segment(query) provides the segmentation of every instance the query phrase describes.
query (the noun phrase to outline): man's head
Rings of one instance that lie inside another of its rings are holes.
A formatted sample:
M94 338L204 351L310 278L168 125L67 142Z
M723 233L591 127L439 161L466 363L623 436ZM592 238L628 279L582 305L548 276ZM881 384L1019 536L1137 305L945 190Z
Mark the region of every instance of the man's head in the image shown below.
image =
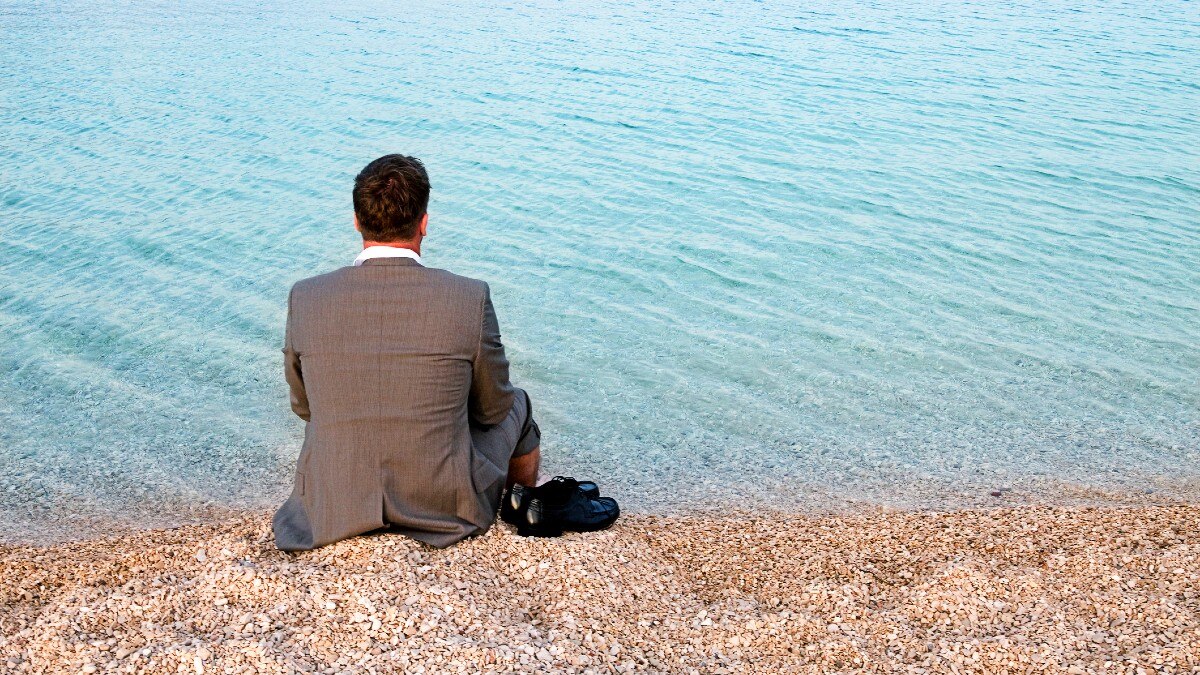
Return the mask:
M385 243L418 241L424 234L430 190L430 184L424 166L417 158L391 153L372 161L356 177L353 192L353 198L356 226L365 241Z

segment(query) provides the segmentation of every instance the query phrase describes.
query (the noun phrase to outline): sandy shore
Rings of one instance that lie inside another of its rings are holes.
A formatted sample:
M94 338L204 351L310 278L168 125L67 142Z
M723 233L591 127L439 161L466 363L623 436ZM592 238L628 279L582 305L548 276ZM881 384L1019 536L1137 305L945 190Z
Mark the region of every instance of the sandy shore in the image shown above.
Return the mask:
M927 670L949 672L1200 672L1200 505L1161 505L1108 508L1025 507L943 513L880 512L853 516L626 517L610 532L551 540L521 540L505 526L446 551L431 550L394 534L360 538L307 554L289 555L273 549L266 514L252 514L213 524L41 547L0 546L0 669L18 672L475 672L482 671L746 673Z

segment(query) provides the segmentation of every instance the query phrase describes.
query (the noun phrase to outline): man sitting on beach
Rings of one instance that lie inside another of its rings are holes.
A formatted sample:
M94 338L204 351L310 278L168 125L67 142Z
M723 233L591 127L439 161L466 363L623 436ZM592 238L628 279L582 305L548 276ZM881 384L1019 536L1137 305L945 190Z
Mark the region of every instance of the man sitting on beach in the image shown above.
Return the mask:
M493 524L505 485L535 486L540 462L540 434L527 393L509 383L509 369L487 283L425 266L419 252L427 232L430 185L423 165L415 158L389 154L370 163L356 177L353 193L355 227L363 237L363 249L351 266L298 282L290 292L283 352L293 411L308 423L291 494L272 521L279 549L305 550L385 527L441 548L486 530ZM599 497L595 486L560 477L545 487L545 498L560 502L552 527L581 530L604 528L617 517L616 501ZM516 487L506 504L506 521L515 522L530 510ZM533 534L546 533L547 513L535 503L535 515L521 524Z

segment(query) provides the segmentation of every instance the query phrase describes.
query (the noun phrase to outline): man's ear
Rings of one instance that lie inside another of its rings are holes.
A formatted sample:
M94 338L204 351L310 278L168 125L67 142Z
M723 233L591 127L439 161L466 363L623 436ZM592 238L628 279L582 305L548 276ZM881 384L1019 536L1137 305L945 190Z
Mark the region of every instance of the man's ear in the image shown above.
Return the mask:
M419 227L419 233L421 237L425 237L427 234L427 226L429 218L428 212L422 217Z
M353 220L355 229L357 232L361 233L361 228L358 220L356 212L353 216Z

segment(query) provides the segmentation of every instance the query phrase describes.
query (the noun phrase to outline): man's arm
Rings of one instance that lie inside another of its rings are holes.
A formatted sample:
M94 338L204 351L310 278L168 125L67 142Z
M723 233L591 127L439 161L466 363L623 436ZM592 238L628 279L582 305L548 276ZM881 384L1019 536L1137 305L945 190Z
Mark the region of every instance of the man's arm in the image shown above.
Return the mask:
M300 357L293 347L292 338L292 297L294 293L294 287L289 294L288 303L288 312L285 326L284 355L284 374L290 389L290 401L292 410L302 419L307 422L310 418L309 404L303 380Z
M490 290L485 284L479 342L473 365L472 382L469 403L470 422L476 425L489 426L502 422L512 409L514 392L509 377L509 365L501 340L497 318L490 297Z

